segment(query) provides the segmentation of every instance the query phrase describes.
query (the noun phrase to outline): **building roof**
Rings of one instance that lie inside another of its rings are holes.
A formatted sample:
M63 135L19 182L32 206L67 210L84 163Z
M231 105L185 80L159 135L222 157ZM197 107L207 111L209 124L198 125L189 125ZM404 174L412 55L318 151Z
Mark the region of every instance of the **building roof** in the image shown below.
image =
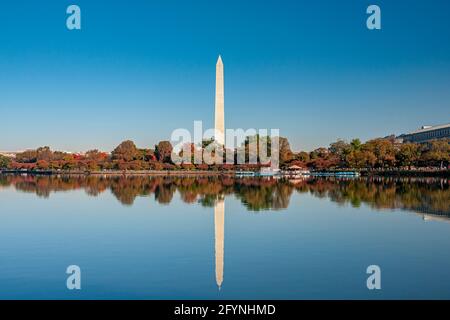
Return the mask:
M419 129L415 131L405 134L406 135L416 134L430 131L447 128L450 128L450 123L448 123L446 124L434 126L426 127L422 129Z

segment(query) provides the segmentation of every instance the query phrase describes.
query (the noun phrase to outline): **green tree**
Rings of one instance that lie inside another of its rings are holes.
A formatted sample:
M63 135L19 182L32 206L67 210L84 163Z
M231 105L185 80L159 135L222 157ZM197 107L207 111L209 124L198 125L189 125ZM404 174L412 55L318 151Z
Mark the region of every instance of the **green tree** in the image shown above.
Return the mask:
M356 138L357 139L353 139L350 143L350 144L352 151L357 151L361 149L362 145L360 139Z
M12 161L10 158L2 155L0 155L0 169L5 169L9 168L10 165Z

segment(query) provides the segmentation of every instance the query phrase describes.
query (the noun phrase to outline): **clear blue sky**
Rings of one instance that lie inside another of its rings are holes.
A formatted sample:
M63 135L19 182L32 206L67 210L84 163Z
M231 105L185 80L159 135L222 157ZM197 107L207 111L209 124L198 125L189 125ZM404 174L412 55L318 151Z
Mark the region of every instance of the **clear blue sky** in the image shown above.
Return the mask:
M0 150L17 150L47 145L55 149L79 151L95 148L110 150L124 139L132 139L141 147L151 147L159 140L169 139L173 129L182 127L192 129L194 120L201 120L210 128L213 123L215 64L218 54L222 55L225 67L225 100L226 126L233 128L279 128L282 135L288 137L294 150L313 148L326 145L338 138L350 139L356 136L365 139L413 130L423 124L450 123L450 1L324 1L214 1L106 1L80 0L16 1L2 2L0 16ZM370 31L365 27L366 9L369 4L378 4L382 11L382 31ZM82 31L69 31L66 27L66 7L71 4L80 5L82 12Z

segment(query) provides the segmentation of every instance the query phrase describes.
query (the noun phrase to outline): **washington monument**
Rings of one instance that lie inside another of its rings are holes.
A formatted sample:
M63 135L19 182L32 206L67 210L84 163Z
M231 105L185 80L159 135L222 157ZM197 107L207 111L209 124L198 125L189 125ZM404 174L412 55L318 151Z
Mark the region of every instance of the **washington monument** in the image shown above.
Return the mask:
M216 66L216 81L215 104L215 141L224 146L225 135L224 112L224 76L223 63L220 55L219 55Z

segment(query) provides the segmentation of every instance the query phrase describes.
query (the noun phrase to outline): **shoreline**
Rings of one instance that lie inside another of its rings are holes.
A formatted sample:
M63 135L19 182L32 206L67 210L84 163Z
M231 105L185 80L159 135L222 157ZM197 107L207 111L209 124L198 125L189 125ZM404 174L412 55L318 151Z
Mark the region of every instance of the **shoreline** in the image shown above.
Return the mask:
M72 175L97 176L236 176L240 171L233 170L225 171L214 171L200 170L196 171L192 170L132 170L88 171L75 170L71 171L44 170L0 170L1 175L5 174L22 175L20 174L33 175L43 175L52 176L63 175L68 176ZM437 170L433 171L429 170L400 170L370 171L364 170L360 171L352 170L352 172L359 172L361 177L433 177L450 178L450 170ZM334 175L331 173L344 172L349 172L350 170L331 170L327 171L315 171L317 172L330 173L329 177L336 177L340 175ZM281 175L286 177L289 175ZM307 177L310 175L305 175L303 176Z
M119 170L109 171L63 171L45 170L41 171L31 170L0 170L0 174L14 174L21 175L19 174L36 175L78 175L76 176L83 175L88 176L92 175L99 176L204 176L235 175L236 171L200 171L178 170L129 170L123 171Z
M450 170L425 171L416 170L414 171L403 170L397 171L394 170L390 171L384 171L376 172L368 171L362 174L363 176L372 177L429 177L446 178L450 178Z

